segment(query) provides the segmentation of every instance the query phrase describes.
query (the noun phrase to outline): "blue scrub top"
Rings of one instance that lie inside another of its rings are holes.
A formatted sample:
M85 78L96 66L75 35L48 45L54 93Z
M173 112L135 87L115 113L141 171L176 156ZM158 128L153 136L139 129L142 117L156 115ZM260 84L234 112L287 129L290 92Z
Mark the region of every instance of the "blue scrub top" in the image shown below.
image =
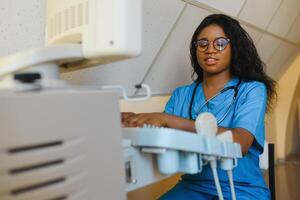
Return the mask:
M233 176L237 199L269 199L269 191L265 184L259 165L259 156L263 150L265 135L264 119L265 115L267 100L267 94L265 84L256 81L242 82L239 87L237 98L233 106L228 112L228 108L232 102L235 90L231 89L219 94L205 105L206 100L201 82L197 89L192 107L192 118L195 119L200 112L209 112L215 115L217 121L224 117L224 113L229 112L226 116L224 120L220 122L219 126L227 128L244 128L254 136L255 140L249 149L248 153L238 160L238 166L233 169ZM189 118L189 106L191 102L192 96L196 83L180 87L174 91L165 108L165 113L174 115L185 118ZM209 165L205 165L201 173L191 175L187 174L183 175L180 183L193 190L213 195L217 195L212 172ZM218 168L218 174L222 188L224 198L231 196L230 188L226 171L222 170ZM234 78L225 85L224 88L231 86L237 86L239 79Z

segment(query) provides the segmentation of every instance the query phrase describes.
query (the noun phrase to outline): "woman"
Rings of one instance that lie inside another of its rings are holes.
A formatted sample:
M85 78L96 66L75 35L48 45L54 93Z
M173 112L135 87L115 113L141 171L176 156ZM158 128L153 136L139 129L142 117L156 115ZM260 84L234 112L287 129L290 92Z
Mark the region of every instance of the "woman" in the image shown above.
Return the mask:
M232 131L234 141L241 144L243 156L238 162L238 166L233 171L233 175L237 199L269 199L269 191L266 186L259 167L259 156L262 152L265 138L264 118L266 110L270 109L271 104L276 97L275 87L276 83L264 73L264 64L259 57L256 49L251 38L240 25L238 21L222 14L214 14L205 18L194 32L190 45L191 62L195 73L197 77L195 83L177 88L173 93L165 108L165 113L134 114L136 113L122 113L122 122L124 126L133 127L149 124L195 132L194 120L200 112L210 112L216 116L218 123L218 132ZM204 166L201 173L193 175L185 174L179 182L168 192L159 199L215 199L217 194L210 166ZM231 194L228 179L225 171L218 169L218 173L223 193L225 199L231 199Z

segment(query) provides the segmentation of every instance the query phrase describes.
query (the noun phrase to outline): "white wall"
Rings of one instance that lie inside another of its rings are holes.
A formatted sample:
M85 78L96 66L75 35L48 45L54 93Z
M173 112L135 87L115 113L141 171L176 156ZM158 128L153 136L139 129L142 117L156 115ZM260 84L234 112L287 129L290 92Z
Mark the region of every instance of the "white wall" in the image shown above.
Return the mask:
M0 3L0 57L22 50L43 46L44 42L45 18L45 10L46 0L1 0Z

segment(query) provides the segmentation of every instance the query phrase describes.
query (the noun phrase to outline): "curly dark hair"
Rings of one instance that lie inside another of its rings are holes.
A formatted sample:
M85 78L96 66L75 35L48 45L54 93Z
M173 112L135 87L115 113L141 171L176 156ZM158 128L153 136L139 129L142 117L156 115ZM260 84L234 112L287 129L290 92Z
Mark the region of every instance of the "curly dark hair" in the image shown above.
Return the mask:
M192 76L197 75L196 82L202 82L203 78L203 71L199 64L197 60L197 49L194 44L201 31L206 27L210 25L216 25L220 26L223 30L226 36L230 39L231 49L231 60L230 71L232 75L237 77L243 81L258 81L264 83L267 89L267 95L268 99L267 104L267 112L271 109L273 102L277 99L276 88L277 83L264 72L265 65L258 54L258 53L252 39L247 32L243 29L238 21L226 15L222 14L213 14L206 17L200 24L195 31L192 37L190 45L190 59L194 71Z

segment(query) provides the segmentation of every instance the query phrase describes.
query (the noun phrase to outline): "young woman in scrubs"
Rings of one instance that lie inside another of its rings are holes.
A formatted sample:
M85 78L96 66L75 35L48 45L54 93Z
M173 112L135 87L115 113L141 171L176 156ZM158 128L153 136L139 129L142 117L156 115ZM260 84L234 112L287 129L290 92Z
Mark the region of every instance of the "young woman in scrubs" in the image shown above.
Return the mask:
M196 79L192 84L179 87L173 93L167 104L163 113L122 113L122 122L125 127L137 127L147 124L178 129L195 132L194 120L201 112L210 112L217 118L218 126L218 134L227 130L232 130L234 141L240 144L242 148L243 158L238 161L238 166L232 170L237 200L261 199L260 200L270 199L269 192L264 181L259 165L259 156L263 151L265 136L264 118L267 111L276 97L275 87L276 83L264 72L264 65L259 56L251 38L241 26L238 21L222 14L214 14L207 17L202 21L193 34L190 45L190 52L191 62ZM159 198L163 200L196 199L218 199L217 191L215 185L212 172L209 165L205 165L201 173L191 175L185 173L179 182L169 191ZM224 199L231 199L230 187L226 171L218 169L218 174L220 181Z

